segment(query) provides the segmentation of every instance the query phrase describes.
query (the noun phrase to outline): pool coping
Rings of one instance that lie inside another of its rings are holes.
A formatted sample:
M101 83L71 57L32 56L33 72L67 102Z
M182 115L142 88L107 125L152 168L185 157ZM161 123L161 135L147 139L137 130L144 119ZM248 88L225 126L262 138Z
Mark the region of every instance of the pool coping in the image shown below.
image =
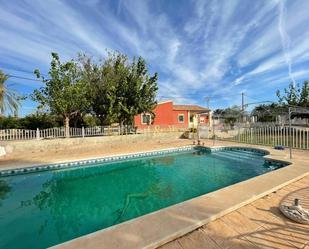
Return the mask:
M279 159L274 160L265 156L269 154L268 150L261 149L251 148L243 146L217 146L213 147L197 145L191 145L187 146L184 146L167 148L158 150L153 150L140 152L124 153L114 155L110 155L101 157L93 157L85 159L79 160L60 160L59 162L49 163L45 163L30 165L24 167L20 167L0 168L0 177L13 176L17 175L37 173L45 171L51 171L65 169L90 166L95 166L95 164L98 164L114 162L130 159L135 159L143 157L154 156L172 153L177 152L189 151L195 148L204 148L208 150L213 151L230 148L254 151L261 152L266 155L264 156L267 161L282 163L287 163L286 161L278 160Z
M24 167L20 167L0 168L0 177L12 176L24 174L39 173L39 172L66 169L72 168L90 166L88 165L94 166L94 164L115 162L130 159L135 159L143 157L158 155L162 155L167 153L187 151L192 149L197 146L191 145L185 146L168 148L157 150L152 150L139 152L125 153L104 156L98 157L93 157L85 159L79 160L60 160L59 162L51 163L45 163L30 165Z
M274 150L269 148L265 149L257 146L220 146L210 147L204 146L213 150L227 147L250 148L269 152L269 154L264 156L267 160L290 163L288 166L267 173L226 187L218 190L153 212L119 224L114 226L97 231L74 239L52 247L50 248L102 248L102 247L111 249L116 248L155 248L186 234L210 222L251 202L277 190L309 174L309 167L299 160L279 160L273 154Z

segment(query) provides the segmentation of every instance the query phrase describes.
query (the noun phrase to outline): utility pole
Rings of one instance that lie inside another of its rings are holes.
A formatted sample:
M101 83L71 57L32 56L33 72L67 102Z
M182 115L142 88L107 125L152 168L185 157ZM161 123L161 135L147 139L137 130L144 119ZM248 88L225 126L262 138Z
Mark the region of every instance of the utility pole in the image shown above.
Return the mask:
M210 97L205 97L205 100L207 104L207 108L209 109L210 99Z
M244 101L245 103L244 96L244 92L242 92L241 95L242 102L241 105L241 112L242 110L241 118L241 122L244 122L244 117L245 105Z
M292 110L290 106L288 110L289 122L289 140L288 145L289 143L289 149L290 159L292 159L292 131L291 118Z
M200 114L199 114L197 126L197 138L199 142L200 139ZM209 107L210 97L205 97L205 100L207 104L207 108L209 109ZM209 113L208 115L210 115Z

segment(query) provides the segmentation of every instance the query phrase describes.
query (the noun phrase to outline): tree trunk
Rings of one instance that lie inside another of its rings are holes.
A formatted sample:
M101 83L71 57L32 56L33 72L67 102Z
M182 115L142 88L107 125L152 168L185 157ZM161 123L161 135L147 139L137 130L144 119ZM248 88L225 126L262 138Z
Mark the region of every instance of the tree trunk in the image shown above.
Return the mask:
M70 137L69 128L69 123L70 119L69 116L65 116L64 120L65 130L65 137L68 138Z
M124 126L124 121L120 121L120 125L119 123L120 127L120 134L123 135L124 133L124 128L123 130Z

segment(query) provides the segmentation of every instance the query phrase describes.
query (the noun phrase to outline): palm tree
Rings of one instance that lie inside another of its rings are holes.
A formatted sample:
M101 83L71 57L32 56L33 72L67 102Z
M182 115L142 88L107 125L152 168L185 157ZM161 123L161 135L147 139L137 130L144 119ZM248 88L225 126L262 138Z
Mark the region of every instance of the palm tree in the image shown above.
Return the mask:
M10 111L15 113L18 109L19 105L19 98L16 92L10 89L9 90L7 86L5 83L9 76L5 74L4 73L1 69L0 72L0 114L3 114L6 110L10 110Z

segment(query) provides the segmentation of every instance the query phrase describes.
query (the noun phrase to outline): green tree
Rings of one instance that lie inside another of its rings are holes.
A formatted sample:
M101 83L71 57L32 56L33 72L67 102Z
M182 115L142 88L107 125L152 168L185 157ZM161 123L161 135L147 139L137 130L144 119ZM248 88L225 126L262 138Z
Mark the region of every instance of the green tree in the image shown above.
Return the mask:
M241 108L235 105L235 106L230 107L225 109L216 109L214 112L214 117L216 117L220 119L223 119L225 124L232 126L230 127L234 127L234 126L237 121L240 121L243 116L247 114L241 110Z
M303 107L309 107L309 83L308 81L304 81L300 94L299 101L299 105Z
M308 81L304 81L301 88L299 84L294 85L293 83L290 83L288 87L284 89L284 93L283 96L279 90L277 90L276 94L278 98L278 102L283 106L288 105L294 106L309 107L309 83Z
M257 106L252 110L251 115L252 116L256 116L258 122L272 122L276 121L276 117L279 115L281 115L287 113L287 106L284 106L277 103L272 103L270 104L262 104Z
M19 105L19 98L18 94L14 91L8 88L7 84L6 86L6 81L8 80L9 76L5 74L4 73L1 69L0 72L0 108L1 114L8 110L15 113L18 111Z
M156 100L156 96L158 88L157 83L158 76L156 72L153 76L149 75L145 60L140 57L137 59L133 59L133 62L127 66L127 70L123 70L127 75L117 86L117 100L116 105L118 117L118 122L123 125L133 124L133 120L135 115L146 112L151 113L154 117L153 109L157 103Z
M97 117L90 114L88 114L84 116L83 119L84 124L88 127L92 127L95 126L100 125L100 119L99 121Z
M62 122L61 116L48 113L40 112L35 112L37 113L30 114L22 118L21 117L19 121L20 125L20 128L25 129L30 129L34 130L38 128L41 129L45 129L55 127L60 127Z
M101 63L96 63L88 57L84 55L80 56L79 59L82 65L83 69L83 76L85 81L89 82L90 86L89 97L91 101L91 109L96 115L99 119L102 125L110 124L113 122L117 122L117 116L115 107L117 98L116 92L116 88L120 81L121 83L126 75L123 71L124 69L122 56L119 56L116 58L115 54L109 53L108 58Z
M89 84L84 79L83 74L77 62L73 60L63 63L61 62L57 53L52 53L52 59L50 64L49 77L47 80L40 72L37 68L34 72L37 78L41 78L44 86L34 91L31 98L39 103L39 108L47 108L52 113L62 115L66 131L66 136L69 137L69 126L70 118L79 115L83 112L87 111L90 105L90 102L87 96L89 88Z
M20 125L20 119L18 117L6 116L0 116L0 129L17 129L21 128Z
M284 94L283 96L279 90L277 90L276 95L277 95L279 104L284 105L294 105L294 106L298 105L300 97L300 89L298 84L294 85L293 83L290 83L288 87L284 89Z
M83 66L87 81L90 82L91 88L92 110L100 119L103 124L109 124L113 122L118 122L121 126L126 125L133 124L133 119L135 115L145 112L151 113L156 103L156 96L158 88L157 83L157 72L152 76L149 75L145 60L140 57L130 62L127 56L117 52L109 53L108 58L101 64L95 64L88 58L83 57Z

